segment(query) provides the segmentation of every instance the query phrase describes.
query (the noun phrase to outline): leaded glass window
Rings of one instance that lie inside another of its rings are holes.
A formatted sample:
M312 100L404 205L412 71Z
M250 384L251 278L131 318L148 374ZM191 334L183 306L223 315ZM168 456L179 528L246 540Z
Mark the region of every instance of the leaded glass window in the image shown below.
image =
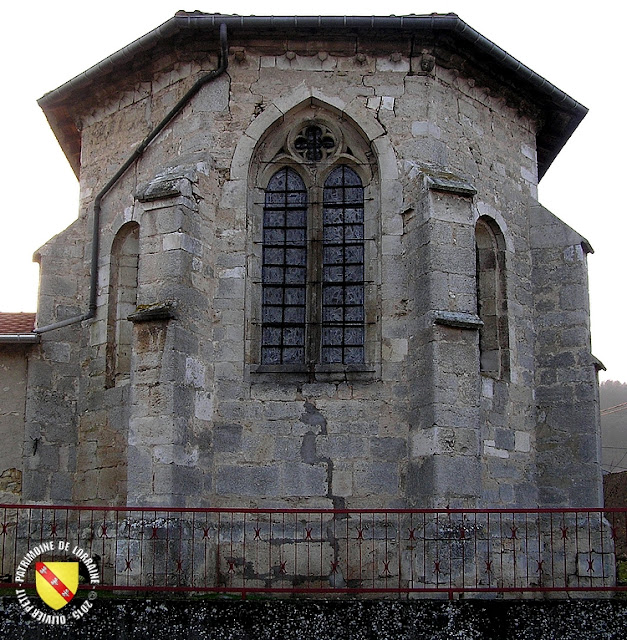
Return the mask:
M293 169L287 167L279 170L271 178L265 193L265 202L263 216L262 316L262 364L297 364L305 362L306 310L307 234L307 194L303 180Z
M266 188L263 215L261 363L270 365L329 364L359 365L365 363L364 199L364 190L361 178L354 169L346 165L338 165L329 173L321 189L322 203L314 195L318 188L313 184L310 196L303 180L294 168L284 167L273 174Z
M364 193L361 180L355 171L342 164L330 173L324 185L323 208L322 311L322 363L360 364L364 362Z

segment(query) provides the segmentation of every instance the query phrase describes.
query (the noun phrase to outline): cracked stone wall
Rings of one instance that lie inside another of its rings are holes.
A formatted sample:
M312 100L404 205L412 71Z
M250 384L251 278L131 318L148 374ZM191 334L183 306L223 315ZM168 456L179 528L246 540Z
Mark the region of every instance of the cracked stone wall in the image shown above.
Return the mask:
M534 302L543 254L531 246L529 209L537 198L536 114L532 106L466 63L463 69L440 51L441 65L429 51L413 53L408 40L361 42L357 55L354 40L273 40L243 36L232 41L229 71L202 89L103 200L96 318L86 327L73 326L44 335L30 372L26 435L39 441L37 455L24 455L29 498L38 500L200 506L425 507L446 505L476 507L534 506L544 499L536 488L548 465L538 468L540 425L547 421L537 405L543 380L534 339L545 310ZM268 129L312 107L359 132L373 157L373 241L372 355L368 371L291 376L257 371L251 316L255 290L254 214L258 210L249 170ZM115 83L93 88L81 105L82 152L80 218L41 250L42 276L39 325L80 313L86 305L93 197L129 154L202 73L216 67L217 59L192 38L168 53L134 61L137 71ZM505 237L511 361L509 378L495 379L480 375L474 225L480 215L493 219ZM106 389L106 341L113 237L130 220L139 223L138 311L133 316L133 354L129 379ZM571 362L593 395L595 382L584 353L589 353L589 332L582 316L574 348L580 356ZM578 427L591 438L597 427L592 410ZM573 283L579 297L586 294L584 262ZM576 492L564 492L562 507L577 502ZM555 438L570 438L567 427L555 429ZM590 473L581 481L593 491L596 481ZM578 463L580 449L571 449L573 469ZM556 229L563 223L547 213Z

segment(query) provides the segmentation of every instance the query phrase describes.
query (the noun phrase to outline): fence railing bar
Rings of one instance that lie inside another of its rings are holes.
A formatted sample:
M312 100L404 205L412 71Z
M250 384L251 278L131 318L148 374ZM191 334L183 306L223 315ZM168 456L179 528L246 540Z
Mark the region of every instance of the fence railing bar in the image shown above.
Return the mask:
M56 542L48 560L71 555L56 548L62 537L93 555L100 554L101 588L109 590L236 593L243 597L252 593L349 594L446 594L450 599L464 592L470 595L485 593L617 592L627 590L627 586L616 582L615 546L624 542L627 509L288 509L85 507L34 505L0 505L0 564L4 585L15 585L15 572L24 555L46 540ZM34 583L34 567L30 567L23 585Z

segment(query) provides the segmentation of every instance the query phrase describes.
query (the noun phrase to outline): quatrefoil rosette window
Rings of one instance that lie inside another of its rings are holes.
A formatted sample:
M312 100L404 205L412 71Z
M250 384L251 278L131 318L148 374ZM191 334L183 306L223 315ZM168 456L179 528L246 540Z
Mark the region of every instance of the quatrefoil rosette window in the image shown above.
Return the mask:
M367 362L366 221L365 207L372 180L372 155L366 142L350 126L315 116L285 123L269 134L263 143L255 179L261 202L259 238L261 247L260 300L258 311L258 363L281 368L319 366L363 366Z
M329 123L318 120L304 122L301 126L293 128L288 137L287 146L290 153L297 161L304 161L310 163L317 163L330 160L336 155L341 147L341 132Z

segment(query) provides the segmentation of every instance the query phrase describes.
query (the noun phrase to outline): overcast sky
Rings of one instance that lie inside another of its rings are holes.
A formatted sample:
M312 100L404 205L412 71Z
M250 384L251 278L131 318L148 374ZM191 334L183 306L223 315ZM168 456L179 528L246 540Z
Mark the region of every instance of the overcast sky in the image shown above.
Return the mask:
M539 184L539 201L588 239L596 251L589 259L592 318L593 352L609 369L600 378L627 381L627 342L622 324L627 318L626 272L627 206L621 187L625 179L626 126L622 104L624 89L623 49L627 2L599 0L584 11L574 10L575 2L556 0L515 2L472 0L393 1L388 2L320 0L310 3L229 0L223 4L193 0L172 0L87 2L34 0L5 14L3 35L0 44L3 62L3 96L0 102L1 164L4 183L0 251L0 311L36 311L38 267L32 263L32 252L74 220L78 212L78 183L35 100L170 18L179 10L265 15L343 15L456 13L468 24L591 110Z

